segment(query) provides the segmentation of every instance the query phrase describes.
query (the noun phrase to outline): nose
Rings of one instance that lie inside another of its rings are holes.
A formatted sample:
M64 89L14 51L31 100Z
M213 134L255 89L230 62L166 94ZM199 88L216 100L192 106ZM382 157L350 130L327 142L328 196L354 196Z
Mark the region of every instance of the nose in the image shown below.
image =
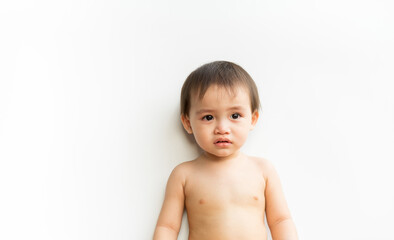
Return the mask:
M222 134L228 134L230 133L229 126L226 120L218 120L216 123L216 124L214 132L216 134L224 135Z

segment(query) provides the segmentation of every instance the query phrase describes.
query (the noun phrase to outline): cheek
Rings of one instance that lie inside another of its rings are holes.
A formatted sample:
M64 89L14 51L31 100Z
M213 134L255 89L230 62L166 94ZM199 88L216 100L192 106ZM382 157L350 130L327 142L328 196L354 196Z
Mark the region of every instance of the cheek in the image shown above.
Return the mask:
M206 148L209 144L209 143L210 138L209 137L206 133L199 131L195 132L194 133L194 138L196 142L202 149L206 149Z
M194 133L197 139L197 137L206 137L209 133L210 130L209 129L207 126L196 125L194 128Z
M240 126L239 126L235 132L233 133L237 135L237 137L244 141L246 140L250 130L249 131L250 126L248 124L244 124Z
M212 133L211 135L212 130L210 126L204 125L196 125L193 132L195 140L200 146L204 146L205 145L211 141Z

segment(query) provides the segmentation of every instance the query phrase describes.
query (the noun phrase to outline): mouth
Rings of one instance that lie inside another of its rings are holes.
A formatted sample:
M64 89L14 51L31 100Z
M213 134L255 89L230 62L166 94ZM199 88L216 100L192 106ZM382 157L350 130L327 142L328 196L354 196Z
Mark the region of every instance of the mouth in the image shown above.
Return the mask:
M232 144L232 143L229 139L225 138L219 138L221 139L217 139L214 143L215 144Z

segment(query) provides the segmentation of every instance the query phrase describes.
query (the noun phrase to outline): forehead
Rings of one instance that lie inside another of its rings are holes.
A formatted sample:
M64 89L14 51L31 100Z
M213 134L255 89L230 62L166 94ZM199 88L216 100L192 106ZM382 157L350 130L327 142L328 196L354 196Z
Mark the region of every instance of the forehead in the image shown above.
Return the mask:
M222 86L215 85L211 85L207 90L201 99L197 93L192 94L191 99L191 109L196 108L213 108L229 106L230 107L234 105L241 105L250 108L251 103L248 89L245 87L240 85L229 88Z

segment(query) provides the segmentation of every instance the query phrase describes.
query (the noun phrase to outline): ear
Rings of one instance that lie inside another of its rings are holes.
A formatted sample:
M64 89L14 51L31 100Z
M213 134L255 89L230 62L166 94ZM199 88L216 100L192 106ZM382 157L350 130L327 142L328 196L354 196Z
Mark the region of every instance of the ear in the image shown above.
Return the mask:
M181 119L183 126L188 133L191 134L193 133L192 130L190 122L189 117L184 115L183 113L181 116Z
M253 130L256 124L259 117L259 113L256 109L252 114L251 122L251 126L250 130Z

